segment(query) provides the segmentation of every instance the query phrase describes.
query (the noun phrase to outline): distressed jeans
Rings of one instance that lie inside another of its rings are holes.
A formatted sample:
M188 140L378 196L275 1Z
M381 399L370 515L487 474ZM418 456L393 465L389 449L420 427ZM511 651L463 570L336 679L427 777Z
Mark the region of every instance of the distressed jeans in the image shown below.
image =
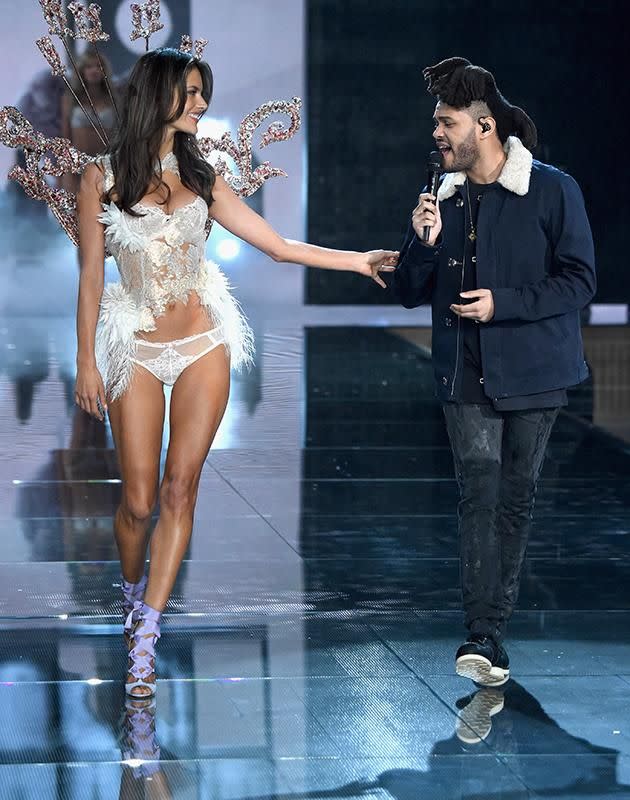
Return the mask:
M504 639L506 625L517 602L521 574L531 527L536 488L550 434L560 409L546 409L500 412L489 405L461 404L444 404L444 413L453 455L460 498L458 509L458 525L460 549L460 574L465 621L470 632L491 636L499 643Z

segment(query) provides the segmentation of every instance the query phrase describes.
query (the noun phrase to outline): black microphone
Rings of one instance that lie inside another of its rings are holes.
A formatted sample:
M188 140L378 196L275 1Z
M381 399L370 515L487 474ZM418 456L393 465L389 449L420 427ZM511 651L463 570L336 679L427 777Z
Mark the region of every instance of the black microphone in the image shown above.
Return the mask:
M427 163L427 191L431 194L436 197L439 185L439 180L442 170L442 160L439 151L432 151L429 155ZM431 231L431 226L424 226L422 236L422 242L428 242Z

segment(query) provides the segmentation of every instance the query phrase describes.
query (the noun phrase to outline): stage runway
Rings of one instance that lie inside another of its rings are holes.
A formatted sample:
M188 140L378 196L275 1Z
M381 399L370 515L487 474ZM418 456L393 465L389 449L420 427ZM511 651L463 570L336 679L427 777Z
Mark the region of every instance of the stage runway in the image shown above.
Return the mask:
M139 709L125 706L123 686L126 657L121 631L120 576L111 525L121 487L109 432L73 406L75 255L62 236L39 224L35 241L22 239L8 221L0 322L0 720L0 799L297 798L382 796L408 800L424 798L630 797L630 592L630 454L623 427L609 432L585 422L603 373L572 398L571 413L562 414L551 439L537 501L536 522L521 599L508 639L513 679L504 690L482 690L453 674L454 654L463 637L459 593L453 469L422 331L401 330L421 323L427 313L390 309L308 308L259 292L256 274L271 282L276 266L257 255L235 278L256 333L259 360L252 373L234 377L230 407L203 474L192 543L167 611L158 653L159 686L155 705ZM602 387L623 406L628 389ZM615 334L626 348L627 326Z

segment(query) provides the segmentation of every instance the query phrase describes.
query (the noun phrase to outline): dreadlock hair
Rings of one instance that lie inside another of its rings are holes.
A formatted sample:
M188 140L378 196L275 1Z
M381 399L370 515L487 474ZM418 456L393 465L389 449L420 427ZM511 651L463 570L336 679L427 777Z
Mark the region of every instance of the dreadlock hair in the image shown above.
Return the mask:
M503 145L510 135L517 136L526 148L533 150L537 144L537 129L531 118L519 107L510 104L498 89L492 73L478 66L473 65L465 58L451 57L423 70L429 93L437 99L456 109L466 109L476 102L485 103L496 122L499 139Z

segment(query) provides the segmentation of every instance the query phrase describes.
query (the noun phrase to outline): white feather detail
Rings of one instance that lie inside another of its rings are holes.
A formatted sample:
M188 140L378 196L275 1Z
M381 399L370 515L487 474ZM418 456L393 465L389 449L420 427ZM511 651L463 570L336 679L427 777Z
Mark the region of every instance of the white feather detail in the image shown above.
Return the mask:
M130 387L134 364L132 360L135 354L135 335L137 331L146 331L155 330L155 319L147 307L138 307L129 294L120 283L108 283L103 291L95 341L95 353L98 368L105 384L108 397L114 401Z
M215 262L207 260L203 268L205 274L200 293L201 302L208 310L214 321L215 325L222 327L225 343L231 358L231 364L233 368L240 369L248 367L253 363L255 350L253 333L239 304L230 291L231 287L227 278Z
M104 211L98 216L98 220L106 226L106 234L108 246L114 245L126 249L131 253L135 253L139 251L147 245L147 237L144 235L133 230L129 222L128 215L124 214L113 202L109 204L102 204Z

